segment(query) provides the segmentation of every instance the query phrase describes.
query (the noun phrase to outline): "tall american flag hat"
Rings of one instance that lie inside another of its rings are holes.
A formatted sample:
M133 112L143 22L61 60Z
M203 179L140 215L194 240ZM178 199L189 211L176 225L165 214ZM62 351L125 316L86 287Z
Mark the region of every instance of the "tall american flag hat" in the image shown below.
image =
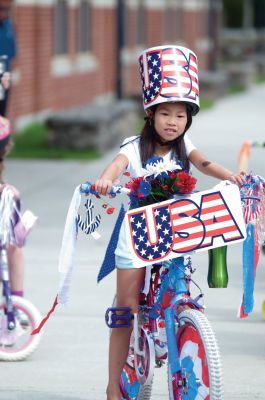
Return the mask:
M155 105L165 102L183 102L187 103L191 106L193 116L199 111L199 90L198 73L197 58L194 52L187 48L181 46L171 45L167 45L145 49L139 58L139 63L143 94L143 105L145 110Z

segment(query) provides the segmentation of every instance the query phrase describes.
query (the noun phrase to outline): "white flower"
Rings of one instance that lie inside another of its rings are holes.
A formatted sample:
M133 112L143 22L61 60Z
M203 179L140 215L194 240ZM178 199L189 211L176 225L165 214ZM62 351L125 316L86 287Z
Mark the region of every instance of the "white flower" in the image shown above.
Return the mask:
M162 173L168 171L181 170L182 168L173 160L168 161L166 162L163 160L159 160L159 161L153 164L147 164L144 170L143 176L146 178L146 177L154 175L154 179L155 178Z

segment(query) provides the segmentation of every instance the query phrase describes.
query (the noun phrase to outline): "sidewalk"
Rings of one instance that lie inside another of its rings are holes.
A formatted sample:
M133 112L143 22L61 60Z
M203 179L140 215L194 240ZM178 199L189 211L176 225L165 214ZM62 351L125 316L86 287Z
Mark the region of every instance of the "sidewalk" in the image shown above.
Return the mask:
M104 400L107 374L108 331L104 323L104 311L111 304L115 287L115 278L114 273L97 286L96 277L113 224L106 219L101 229L102 239L95 241L80 234L77 246L75 268L69 308L58 308L47 324L40 347L27 362L2 364L0 400ZM6 164L6 178L19 188L23 201L23 207L31 209L39 216L39 222L28 242L25 252L27 266L26 283L26 294L39 308L44 315L51 306L57 291L58 277L57 265L62 236L67 210L75 187L83 181L96 179L106 164L114 157L115 151L111 151L101 160L91 162L35 161L8 160ZM262 320L260 308L265 296L264 256L261 260L256 282L255 310L247 320L237 320L236 315L241 298L241 248L234 246L228 250L229 276L229 288L222 290L207 289L207 272L208 256L204 253L194 256L194 264L197 268L194 278L204 289L208 316L213 325L220 344L224 367L225 387L225 400L265 400L264 378L265 370L265 324ZM211 159L221 163L236 172L239 150L242 142L248 139L265 142L264 111L265 85L251 88L248 92L220 100L215 107L195 117L189 136L196 146ZM168 400L166 369L156 371L153 399ZM250 168L256 173L265 177L265 149L252 149ZM199 188L204 190L217 182L194 171L194 175L199 178Z

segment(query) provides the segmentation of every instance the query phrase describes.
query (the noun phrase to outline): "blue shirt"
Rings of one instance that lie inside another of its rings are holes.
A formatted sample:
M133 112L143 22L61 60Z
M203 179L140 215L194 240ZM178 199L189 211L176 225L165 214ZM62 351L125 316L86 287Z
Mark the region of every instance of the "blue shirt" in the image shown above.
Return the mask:
M8 19L6 19L1 22L0 23L0 56L5 55L7 56L7 70L9 70L12 59L16 56L16 42L15 31L12 22Z

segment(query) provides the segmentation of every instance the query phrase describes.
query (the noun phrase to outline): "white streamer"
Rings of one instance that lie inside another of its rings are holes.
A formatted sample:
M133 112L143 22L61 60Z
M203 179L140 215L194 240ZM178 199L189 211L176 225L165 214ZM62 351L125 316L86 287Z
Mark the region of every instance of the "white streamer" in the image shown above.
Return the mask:
M58 302L62 304L67 304L69 297L69 289L74 266L74 260L73 260L77 236L76 218L77 214L80 204L81 200L80 188L78 185L75 190L68 210L64 231L60 253L59 258L59 263L58 267L60 274L59 288L58 295Z
M15 204L13 191L9 186L5 186L1 194L0 199L0 244L6 247L14 240L13 233L13 222L12 224L13 219L14 205Z

